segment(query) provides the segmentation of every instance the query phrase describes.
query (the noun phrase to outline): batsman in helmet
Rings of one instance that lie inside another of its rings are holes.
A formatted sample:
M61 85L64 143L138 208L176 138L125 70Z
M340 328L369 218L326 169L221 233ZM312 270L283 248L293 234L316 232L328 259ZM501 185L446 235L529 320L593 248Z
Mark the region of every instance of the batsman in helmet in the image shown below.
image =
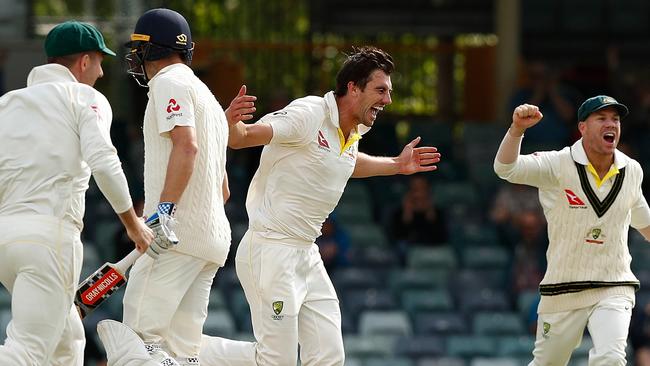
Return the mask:
M164 352L172 357L181 365L197 365L203 324L206 318L209 295L213 279L218 269L224 265L229 250L231 239L230 227L224 211L224 202L227 191L226 156L228 137L228 123L223 109L206 85L196 77L190 67L194 45L189 25L182 15L170 9L159 8L147 11L139 19L127 45L129 50L126 59L129 64L128 73L133 76L139 85L149 89L143 125L145 158L144 167L145 214L160 220L165 225L175 222L173 229L178 239L178 245L163 245L156 259L144 255L133 265L124 298L124 324L135 331L155 359L163 358ZM118 366L117 360L130 352L130 347L119 340L130 330L115 323L103 323L99 333L108 349L109 363Z

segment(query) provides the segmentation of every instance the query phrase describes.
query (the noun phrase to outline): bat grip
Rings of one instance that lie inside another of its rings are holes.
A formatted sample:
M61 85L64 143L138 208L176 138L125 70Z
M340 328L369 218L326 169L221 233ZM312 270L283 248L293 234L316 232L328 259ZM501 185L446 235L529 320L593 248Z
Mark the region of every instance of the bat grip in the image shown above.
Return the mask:
M126 271L129 269L142 254L136 249L134 249L127 255L122 259L115 264L114 266L117 271L120 272L121 275L125 276Z

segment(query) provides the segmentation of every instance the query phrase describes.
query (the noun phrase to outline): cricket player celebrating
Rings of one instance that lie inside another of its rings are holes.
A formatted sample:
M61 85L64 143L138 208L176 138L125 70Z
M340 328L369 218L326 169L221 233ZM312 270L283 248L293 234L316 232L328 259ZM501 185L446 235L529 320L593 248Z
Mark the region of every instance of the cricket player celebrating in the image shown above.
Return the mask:
M12 295L12 319L7 328L7 338L0 348L0 365L24 366L41 365L82 366L85 339L80 317L72 304L82 265L83 251L80 236L85 205L85 194L91 174L126 228L128 236L134 241L138 250L144 252L153 238L153 232L136 216L120 161L110 139L111 109L105 97L91 86L104 74L101 65L104 55L115 55L105 44L102 34L90 24L71 21L56 25L47 35L45 42L48 64L36 67L29 74L26 88L7 93L0 100L0 226L4 234L0 244L0 281Z
M595 345L589 352L589 366L613 366L626 364L625 351L632 309L639 283L630 268L631 259L627 243L629 226L636 228L646 239L650 239L650 210L641 190L643 174L640 164L616 149L621 133L620 120L628 114L628 108L611 97L601 95L587 99L578 110L578 128L582 137L571 146L558 151L539 152L529 155L519 156L524 131L538 123L543 117L537 106L525 104L517 107L513 112L512 123L501 144L494 163L495 172L502 178L514 183L531 185L539 188L539 196L548 224L549 247L547 253L548 268L540 285L541 299L533 361L529 365L567 365L572 352L580 343L586 326Z
M230 229L224 208L224 187L227 183L225 165L228 134L227 120L222 108L205 84L198 79L189 67L194 45L188 23L180 13L167 9L153 9L144 13L137 22L129 43L130 53L126 56L130 66L129 72L141 85L149 87L149 100L146 107L143 126L145 149L144 179L145 187L145 212L168 221L174 217L177 222L174 229L179 241L178 245L160 254L156 260L148 256L139 258L132 269L124 298L124 323L139 335L153 355L164 351L175 358L180 365L198 365L202 328L206 317L210 288L218 268L224 265L230 247ZM103 323L103 339L120 340L129 330L116 323ZM109 359L119 359L126 351L117 344L109 352Z
M236 257L236 270L250 306L256 342L239 342L216 337L205 337L201 350L202 365L295 365L298 357L297 350L299 344L302 365L332 366L345 364L341 326L341 315L337 295L323 265L315 240L319 236L322 224L335 207L350 177L364 177L434 171L440 156L433 147L416 147L421 138L416 138L406 146L398 157L373 157L358 151L358 144L362 134L369 130L381 110L391 102L392 85L390 75L394 67L392 57L380 49L365 46L350 54L338 74L336 89L323 97L311 96L295 100L283 109L265 116L254 124L245 124L240 121L252 119L254 97L245 95L245 86L226 111L230 125L229 146L236 148L264 145L259 167L250 185L246 202L250 227L239 245Z

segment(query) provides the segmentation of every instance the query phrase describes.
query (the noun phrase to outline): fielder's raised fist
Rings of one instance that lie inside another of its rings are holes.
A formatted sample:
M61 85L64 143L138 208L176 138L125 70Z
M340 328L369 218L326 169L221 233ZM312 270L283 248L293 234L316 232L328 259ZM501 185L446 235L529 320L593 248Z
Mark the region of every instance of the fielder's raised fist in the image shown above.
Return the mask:
M513 114L513 127L523 130L533 126L539 122L543 118L542 114L537 106L529 104L522 104L515 108Z

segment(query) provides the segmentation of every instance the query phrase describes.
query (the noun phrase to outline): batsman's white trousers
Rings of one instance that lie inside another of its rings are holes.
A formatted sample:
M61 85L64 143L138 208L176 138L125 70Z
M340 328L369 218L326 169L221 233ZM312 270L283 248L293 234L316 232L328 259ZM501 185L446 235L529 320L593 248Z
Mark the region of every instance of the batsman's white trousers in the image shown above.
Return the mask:
M7 338L0 348L0 365L24 366L45 365L68 366L82 366L85 337L81 320L73 304L74 295L78 284L82 264L83 252L79 230L73 225L54 217L39 215L19 215L14 216L0 216L0 226L4 235L0 241L0 282L10 291L12 298L12 318L7 328Z
M198 357L200 349L202 329L206 318L210 291L213 279L219 267L216 263L172 251L163 252L156 260L146 255L139 258L131 270L123 302L124 307L123 322L132 329L148 344L159 344L174 358Z
M626 364L626 356L625 351L634 299L618 295L607 298L592 306L575 310L563 312L539 314L535 347L533 353L534 359L528 366L564 366L568 364L573 351L581 342L585 327L587 327L593 343L593 347L589 352L589 366L617 366Z
M236 270L250 307L254 334L257 342L234 341L216 337L204 336L200 357L202 366L283 366L296 365L298 356L298 344L300 344L300 357L302 366L341 366L345 363L341 327L341 316L338 299L330 279L325 269L316 244L281 243L249 230L243 237L236 254Z

